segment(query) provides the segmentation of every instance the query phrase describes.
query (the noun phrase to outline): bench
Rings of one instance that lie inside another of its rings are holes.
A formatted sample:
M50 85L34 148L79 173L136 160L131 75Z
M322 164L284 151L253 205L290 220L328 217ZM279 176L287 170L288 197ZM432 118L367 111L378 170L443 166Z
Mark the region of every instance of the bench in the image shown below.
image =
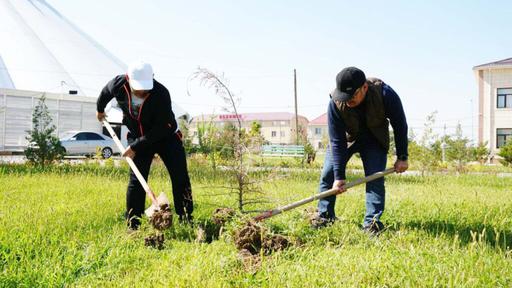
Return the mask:
M300 145L262 145L261 155L265 157L304 157L304 146Z

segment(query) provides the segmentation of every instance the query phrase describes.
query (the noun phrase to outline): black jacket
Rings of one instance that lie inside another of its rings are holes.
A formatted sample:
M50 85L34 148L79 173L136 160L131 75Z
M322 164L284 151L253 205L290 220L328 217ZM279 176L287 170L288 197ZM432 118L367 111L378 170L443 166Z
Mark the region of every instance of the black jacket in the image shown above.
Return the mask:
M153 80L153 89L149 92L150 94L144 101L136 118L131 114L131 92L126 75L118 75L106 84L99 96L97 102L97 112L103 112L107 104L115 97L119 106L123 112L123 124L127 126L131 135L136 140L129 145L136 152L144 150L150 147L150 145L174 134L177 128L177 124L172 109L171 100L169 92L164 86L155 80Z

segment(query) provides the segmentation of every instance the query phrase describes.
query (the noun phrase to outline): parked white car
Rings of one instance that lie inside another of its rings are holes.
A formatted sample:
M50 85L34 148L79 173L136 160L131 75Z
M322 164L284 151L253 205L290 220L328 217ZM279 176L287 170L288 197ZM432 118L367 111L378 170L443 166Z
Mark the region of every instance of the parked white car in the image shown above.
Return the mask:
M101 151L102 158L110 158L114 154L119 153L119 149L117 148L113 139L105 135L100 134L95 132L85 131L68 131L61 134L60 139L61 144L66 150L66 155L95 155L97 151Z

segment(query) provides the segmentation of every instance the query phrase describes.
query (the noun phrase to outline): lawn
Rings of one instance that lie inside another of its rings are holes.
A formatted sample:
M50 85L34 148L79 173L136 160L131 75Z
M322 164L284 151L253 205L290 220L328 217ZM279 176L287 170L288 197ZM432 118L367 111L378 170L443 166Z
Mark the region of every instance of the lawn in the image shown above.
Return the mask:
M125 194L128 177L126 167L100 167L93 165L66 166L43 171L22 166L2 165L0 171L0 287L254 287L351 287L355 286L386 287L508 287L512 286L512 178L483 175L387 176L387 207L383 220L388 228L381 236L372 238L359 230L364 211L364 186L359 186L338 197L336 210L340 220L332 226L321 230L310 229L304 212L312 203L267 220L264 224L274 232L286 235L295 243L293 247L262 257L261 268L247 270L239 257L232 236L237 224L229 225L219 239L206 243L195 242L196 229L175 223L172 229L165 232L166 242L163 250L146 247L143 239L152 231L146 222L139 233L128 234L122 216L125 205ZM223 195L226 175L220 171L214 174L209 167L191 163L191 172L196 210L195 223L208 225L213 210L218 207L237 207L235 195ZM303 171L292 170L270 179L268 173L258 173L270 202L259 207L269 209L316 194L319 170L308 169ZM149 182L154 191L164 191L170 196L170 184L161 165L155 164ZM362 175L349 175L353 180Z

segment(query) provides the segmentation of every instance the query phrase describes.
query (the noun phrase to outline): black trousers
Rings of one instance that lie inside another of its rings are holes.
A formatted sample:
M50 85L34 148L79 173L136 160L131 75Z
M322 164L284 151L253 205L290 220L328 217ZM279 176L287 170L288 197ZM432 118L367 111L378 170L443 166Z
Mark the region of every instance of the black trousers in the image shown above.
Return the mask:
M154 157L155 153L159 155L166 167L170 177L172 185L172 190L175 210L178 215L191 215L193 211L193 203L190 179L188 174L185 151L182 142L177 134L173 134L154 144L146 151L140 151L135 154L133 161L146 181L147 181L152 161ZM126 201L127 211L126 216L128 221L128 225L132 228L137 228L140 224L139 218L144 214L146 193L132 170L130 170L130 178L127 193Z

